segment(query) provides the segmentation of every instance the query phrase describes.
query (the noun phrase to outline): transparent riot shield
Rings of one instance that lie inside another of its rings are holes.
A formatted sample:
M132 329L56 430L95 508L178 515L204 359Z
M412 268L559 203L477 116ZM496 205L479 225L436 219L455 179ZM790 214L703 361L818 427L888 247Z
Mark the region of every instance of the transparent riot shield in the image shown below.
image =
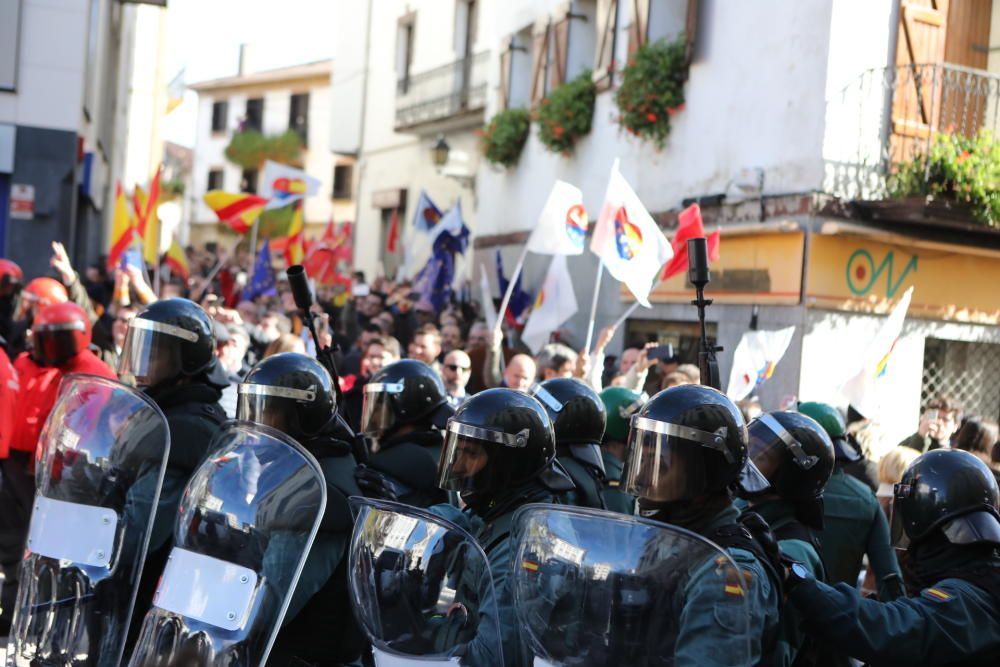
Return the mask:
M750 636L745 584L742 572L720 548L697 535L669 525L597 510L538 504L525 506L514 516L514 598L519 624L536 658L534 666L629 667L741 666L750 664Z
M178 665L257 667L265 664L324 513L327 484L317 462L305 449L277 430L245 422L231 422L216 435L210 449L212 453L195 471L183 494L174 535L174 545L155 593L153 607L146 615L129 665L136 667L171 667Z
M40 437L35 477L36 491L7 652L7 665L118 665L121 659L169 450L169 431L163 414L144 394L112 380L85 375L70 375L64 379L54 406Z
M356 617L372 643L376 667L396 667L434 664L491 667L503 665L496 600L491 572L484 552L469 534L454 524L431 513L402 504L368 499L351 498L356 520L349 553L349 576Z

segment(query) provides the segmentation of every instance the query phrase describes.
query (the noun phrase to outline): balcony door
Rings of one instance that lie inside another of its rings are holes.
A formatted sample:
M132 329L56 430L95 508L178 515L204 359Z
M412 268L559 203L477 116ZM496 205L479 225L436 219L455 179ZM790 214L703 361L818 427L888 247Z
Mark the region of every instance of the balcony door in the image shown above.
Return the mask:
M926 150L934 133L942 131L973 135L985 124L988 94L998 95L994 83L985 76L990 40L990 27L993 0L901 0L897 41L895 77L891 82L893 91L890 147L890 160L894 163L909 159Z

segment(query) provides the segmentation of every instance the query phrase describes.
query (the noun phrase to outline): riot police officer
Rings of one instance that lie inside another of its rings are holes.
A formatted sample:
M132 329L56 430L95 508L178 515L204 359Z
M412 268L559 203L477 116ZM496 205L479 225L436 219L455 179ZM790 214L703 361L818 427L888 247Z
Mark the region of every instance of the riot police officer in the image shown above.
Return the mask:
M172 298L154 302L131 320L119 359L118 372L122 381L141 389L158 405L167 419L171 444L167 469L161 487L136 609L138 614L144 613L152 599L157 577L162 571L170 550L170 538L180 499L188 479L207 453L212 438L227 417L218 402L229 379L217 361L212 320L200 306L187 299ZM133 489L139 504L153 501L156 479L149 477L143 481L150 487L141 493L139 482ZM138 631L138 624L132 624L133 633ZM137 505L138 512L148 510Z
M1000 492L990 469L975 456L959 450L937 450L922 455L912 463L894 489L892 532L896 547L907 549L924 588L918 596L886 602L865 599L849 584L826 585L813 579L798 562L786 569L786 589L793 604L805 619L807 631L841 652L875 665L997 665L1000 661L1000 517L997 506Z
M879 588L879 599L890 600L896 593L886 588L886 577L891 575L889 582L902 578L894 550L890 546L888 522L876 498L866 485L848 473L845 467L857 462L861 455L848 440L844 420L837 408L816 401L799 404L799 411L815 419L824 429L832 440L836 457L834 471L824 491L824 520L822 530L818 533L823 559L827 569L827 582L855 585L861 570L863 558L867 553L869 566L874 572Z
M751 617L749 621L752 665L769 658L776 643L779 623L780 581L772 563L778 560L773 542L754 537L765 530L753 523L754 532L747 527L733 501L733 492L738 480L747 491L760 491L769 484L748 462L746 425L737 406L719 391L699 385L681 385L658 392L632 418L625 469L625 490L637 496L639 515L691 530L723 547L744 572L746 605ZM717 610L714 618L688 619L697 627L681 628L678 643L687 643L691 656L708 649L727 634L724 620L729 600L724 576L705 577L692 584L691 594Z
M825 582L826 576L819 543L815 531L822 530L824 488L832 473L834 465L833 444L821 426L807 416L792 412L779 411L760 415L749 424L749 457L770 484L768 489L747 495L752 509L765 519L776 537L782 553L804 564L814 578ZM771 661L777 665L793 664L801 649L805 651L806 664L813 664L815 648L807 645L798 620L793 614L782 612L781 635Z
M461 512L449 505L436 506L433 510L466 528L476 539L486 554L495 583L501 636L506 665L519 666L530 664L517 630L518 622L513 609L510 532L514 511L527 503L554 503L558 495L572 489L572 481L555 462L556 446L551 420L540 403L527 394L506 388L494 388L472 396L461 406L447 425L444 450L439 467L439 482L442 489L458 492L466 508Z
M437 485L437 466L443 441L441 430L454 412L448 403L445 388L439 375L423 362L406 359L388 365L374 375L364 388L361 425L362 432L377 442L368 465L387 479L395 499L407 504L425 507L444 501L444 495Z
M545 407L553 424L556 440L557 460L573 480L576 488L565 495L565 504L602 509L608 509L603 494L605 472L600 445L605 430L606 416L604 405L595 391L588 385L575 378L554 378L532 386L532 395Z
M346 557L354 522L347 499L361 494L353 476L357 465L348 442L341 439L336 418L336 399L330 374L317 360L302 354L282 353L263 360L253 367L238 388L237 419L266 425L286 433L305 447L319 462L327 484L327 503L321 527L304 566L285 617L285 624L278 637L271 659L279 662L297 659L311 664L330 659L337 664L350 662L359 656L362 648L360 632L355 625L347 590Z
M640 394L624 387L610 387L603 390L600 395L606 409L606 427L601 446L601 452L605 473L604 499L609 510L625 514L635 514L635 498L625 492L622 483L622 478L629 424L632 415L642 407L648 398L645 394Z

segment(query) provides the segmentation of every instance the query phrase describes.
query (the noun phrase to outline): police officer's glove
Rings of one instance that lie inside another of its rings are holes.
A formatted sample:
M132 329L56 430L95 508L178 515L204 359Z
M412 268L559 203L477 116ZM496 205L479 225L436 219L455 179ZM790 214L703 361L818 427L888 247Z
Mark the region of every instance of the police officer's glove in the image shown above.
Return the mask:
M398 497L390 480L384 475L378 471L363 464L359 464L354 472L355 481L365 497L396 502L398 502Z

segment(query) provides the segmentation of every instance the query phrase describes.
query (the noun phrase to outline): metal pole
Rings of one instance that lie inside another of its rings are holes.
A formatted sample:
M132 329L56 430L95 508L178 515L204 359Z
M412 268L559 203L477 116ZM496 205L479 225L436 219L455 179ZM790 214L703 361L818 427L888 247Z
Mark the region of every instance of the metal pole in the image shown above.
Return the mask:
M589 353L592 343L596 317L596 311L599 298L599 294L602 276L604 271L604 263L602 258L598 267L593 294L589 321L585 345L583 349Z

